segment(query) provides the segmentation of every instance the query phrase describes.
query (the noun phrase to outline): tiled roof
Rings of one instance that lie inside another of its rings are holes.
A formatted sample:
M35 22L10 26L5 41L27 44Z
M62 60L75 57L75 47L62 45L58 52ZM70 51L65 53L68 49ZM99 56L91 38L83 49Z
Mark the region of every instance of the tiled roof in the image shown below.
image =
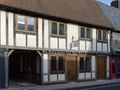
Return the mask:
M120 9L107 5L102 3L98 2L99 5L107 17L108 19L111 23L115 29L116 31L120 31Z
M54 17L61 18L68 20L76 21L77 22L84 23L97 26L101 27L112 28L111 24L109 22L106 17L103 13L96 1L97 0L0 0L0 5L11 7L18 9L26 10L32 12L42 14L42 15L46 15Z

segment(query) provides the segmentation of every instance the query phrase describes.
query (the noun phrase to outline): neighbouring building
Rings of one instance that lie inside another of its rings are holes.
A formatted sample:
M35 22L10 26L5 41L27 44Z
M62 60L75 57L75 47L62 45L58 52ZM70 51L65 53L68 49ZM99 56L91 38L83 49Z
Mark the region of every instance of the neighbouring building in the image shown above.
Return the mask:
M107 5L102 3L99 3L99 4L103 11L106 15L108 19L113 26L114 28L111 34L111 50L112 54L111 52L110 65L110 77L113 78L120 78L120 9L117 9L120 8L119 6L120 2L119 0L113 0L112 4L111 4L112 6ZM117 6L113 5L113 3L116 3ZM117 8L115 8L116 6Z
M4 88L9 86L9 81L11 80L24 81L36 83L40 84L57 83L73 81L80 81L102 79L109 79L109 60L111 51L110 48L111 45L110 40L110 35L113 28L112 24L108 20L105 15L100 8L96 0L0 0L0 88Z

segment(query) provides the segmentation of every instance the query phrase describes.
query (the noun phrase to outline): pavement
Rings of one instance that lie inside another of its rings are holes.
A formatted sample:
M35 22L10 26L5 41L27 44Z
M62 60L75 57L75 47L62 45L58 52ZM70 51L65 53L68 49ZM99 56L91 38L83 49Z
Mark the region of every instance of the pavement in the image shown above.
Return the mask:
M46 85L39 85L28 83L22 83L18 82L20 83L16 82L10 82L9 87L10 88L4 89L0 89L1 90L73 90L82 89L94 87L101 86L112 85L116 84L120 84L120 79L114 79L110 80L97 80L93 81L79 82L70 82L62 84L58 84Z

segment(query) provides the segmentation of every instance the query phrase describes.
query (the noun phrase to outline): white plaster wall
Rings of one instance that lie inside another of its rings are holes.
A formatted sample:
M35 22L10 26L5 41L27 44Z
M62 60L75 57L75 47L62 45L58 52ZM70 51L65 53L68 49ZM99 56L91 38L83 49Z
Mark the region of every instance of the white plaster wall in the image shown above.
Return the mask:
M79 34L78 29L78 25L68 24L67 25L67 49L71 49L72 37L74 37L74 40L78 40L78 32ZM78 50L78 47L72 47L73 50Z
M65 74L58 74L58 80L61 81L65 81Z
M91 51L91 41L86 41L86 49L87 51Z
M48 73L46 74L50 73L48 71L48 54L43 54L43 74L44 74Z
M6 12L4 11L0 11L1 15L0 16L0 23L1 21L0 25L0 29L1 33L0 32L1 36L1 40L0 41L1 41L1 45L6 45L6 26L7 28L6 23Z
M96 75L95 72L92 72L92 79L96 79Z
M48 75L44 75L43 78L43 82L48 82Z
M50 37L50 48L54 49L58 49L58 39L56 38Z
M38 47L41 48L43 47L42 42L43 36L42 38L43 34L41 33L43 33L43 29L42 24L43 26L42 21L42 19L40 18L38 18Z
M16 34L16 46L21 46L26 47L26 35L22 34Z
M50 77L50 81L52 82L56 82L57 80L57 74L51 74Z
M14 46L14 28L13 30L14 24L14 20L13 13L8 13L8 45L10 46Z
M44 20L44 48L48 48L49 46L49 35L48 37L49 29L49 21L48 20Z
M30 47L36 47L36 36L34 35L27 35L27 46Z
M59 39L59 49L66 49L66 39L62 38L64 39L60 38Z
M96 51L96 29L94 27L92 30L92 39L93 43L92 41L93 45L92 43L93 46L92 47L93 51Z
M97 43L97 51L100 51L101 53L102 49L102 43Z
M110 52L110 45L111 47L110 42L110 31L108 31L108 52Z
M85 51L85 46L86 48L85 41L80 40L80 50Z
M92 66L92 71L96 71L96 60L95 56L92 56L92 62L91 60Z
M90 73L86 73L86 77L84 78L88 79L91 79L91 73L89 72Z
M85 77L85 73L79 73L79 80L84 80L85 79L84 75Z
M103 52L107 52L107 44L105 43L103 43Z
M107 78L109 78L109 70L110 66L109 68L110 63L109 60L110 62L109 57L108 55L107 57L107 63L106 67L107 65L106 70L107 68L106 72L107 71L106 75L107 73Z

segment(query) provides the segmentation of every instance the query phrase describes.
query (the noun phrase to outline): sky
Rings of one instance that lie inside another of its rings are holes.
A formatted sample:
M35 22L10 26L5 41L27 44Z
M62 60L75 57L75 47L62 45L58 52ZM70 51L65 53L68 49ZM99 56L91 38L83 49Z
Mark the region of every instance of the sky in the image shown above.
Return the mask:
M109 4L113 1L111 0L97 0L106 4Z

